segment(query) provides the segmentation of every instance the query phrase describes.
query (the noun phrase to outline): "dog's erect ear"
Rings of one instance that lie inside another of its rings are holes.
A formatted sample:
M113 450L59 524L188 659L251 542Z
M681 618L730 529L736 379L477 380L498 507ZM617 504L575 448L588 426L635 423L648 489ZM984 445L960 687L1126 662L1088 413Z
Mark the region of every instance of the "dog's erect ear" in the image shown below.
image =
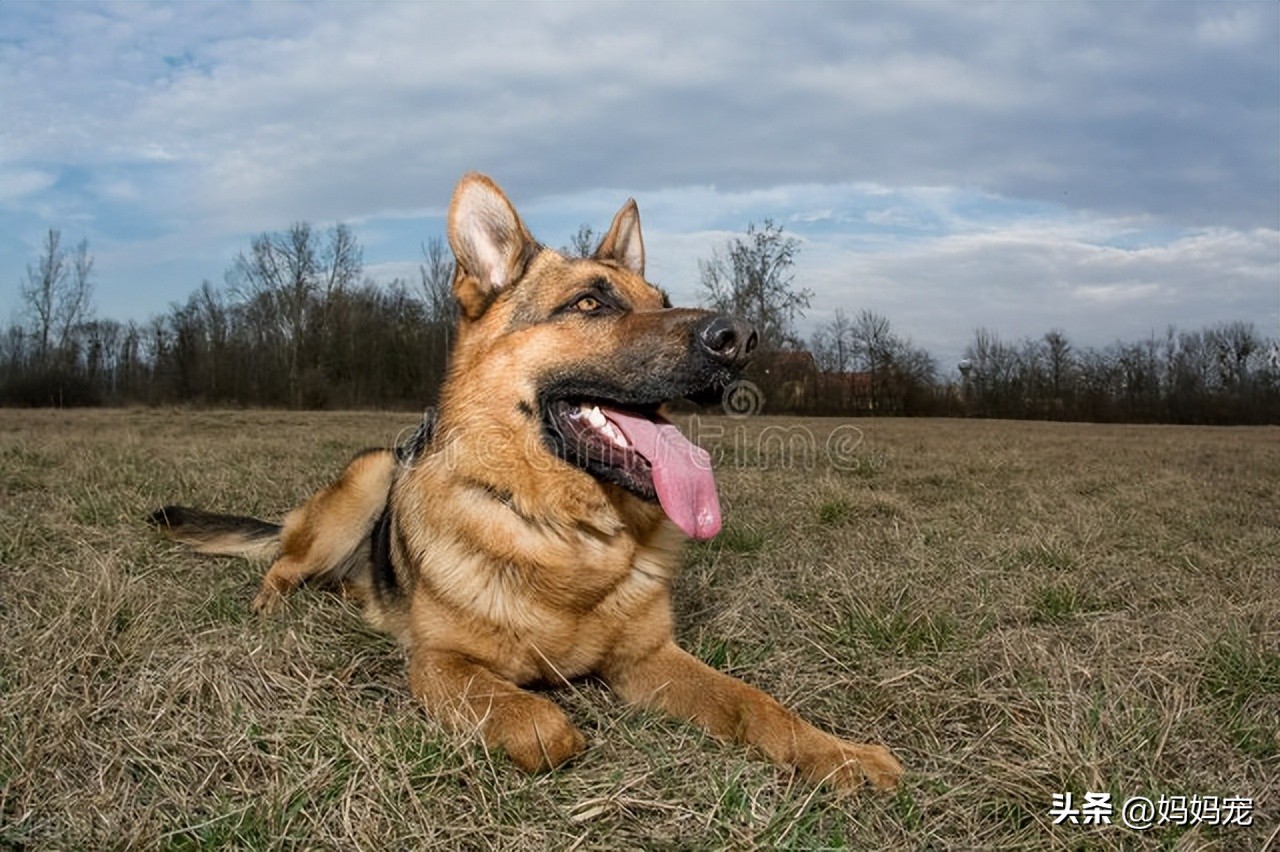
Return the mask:
M462 178L455 190L448 212L448 238L459 268L454 281L455 294L464 315L469 319L477 319L496 295L520 277L529 261L538 250L537 244L501 189L488 176L470 172Z
M645 261L638 207L634 199L629 199L615 216L609 230L594 254L596 260L608 259L613 260L643 278Z

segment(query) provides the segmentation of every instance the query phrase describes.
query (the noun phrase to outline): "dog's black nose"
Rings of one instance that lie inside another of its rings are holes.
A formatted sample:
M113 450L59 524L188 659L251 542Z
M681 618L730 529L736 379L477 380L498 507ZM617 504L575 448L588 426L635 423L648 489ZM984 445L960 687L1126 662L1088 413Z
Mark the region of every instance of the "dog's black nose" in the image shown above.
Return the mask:
M758 342L758 334L750 324L731 316L717 314L703 320L697 332L697 337L705 352L716 360L728 366L738 368L745 366Z

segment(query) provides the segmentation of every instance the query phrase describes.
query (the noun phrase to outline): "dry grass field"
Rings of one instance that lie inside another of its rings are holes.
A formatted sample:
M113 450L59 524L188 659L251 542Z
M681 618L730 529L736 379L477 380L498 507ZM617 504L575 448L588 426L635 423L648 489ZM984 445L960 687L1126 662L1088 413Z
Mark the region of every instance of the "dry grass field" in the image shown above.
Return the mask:
M148 511L169 500L275 518L333 475L357 448L392 443L413 415L369 413L2 410L0 423L0 848L666 849L815 848L1048 849L1065 848L1280 849L1280 430L920 420L703 420L689 424L718 455L727 528L714 542L689 548L677 595L680 641L707 661L771 692L829 730L890 745L910 770L899 794L839 797L683 725L622 706L594 681L555 694L590 739L585 755L561 771L532 777L439 729L409 698L401 652L340 599L303 590L280 616L262 621L248 611L263 566L196 556L161 540L141 522ZM1185 816L1141 832L1122 825L1118 805L1130 796L1250 797L1252 826L1185 825ZM1112 825L1053 825L1053 795L1110 792Z

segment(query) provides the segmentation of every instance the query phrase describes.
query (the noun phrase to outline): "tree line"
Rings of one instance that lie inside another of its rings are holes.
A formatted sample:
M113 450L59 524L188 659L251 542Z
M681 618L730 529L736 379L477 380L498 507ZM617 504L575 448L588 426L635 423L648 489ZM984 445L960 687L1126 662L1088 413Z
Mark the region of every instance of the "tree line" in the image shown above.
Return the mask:
M303 222L278 233L262 234L234 259L221 289L207 281L166 313L142 322L95 318L86 281L69 272L93 265L74 261L88 250L69 258L57 230L48 232L40 260L28 266L22 292L27 321L11 323L0 338L0 405L194 404L307 408L420 407L435 394L445 369L455 316L451 291L452 259L440 238L424 245L418 280L379 285L363 275L363 251L351 230L342 224L322 232Z
M1052 330L1039 337L1009 343L987 329L978 329L959 366L962 373L960 387L965 410L981 416L1101 421L1223 424L1280 423L1280 346L1258 333L1252 322L1236 321L1207 325L1195 331L1168 327L1164 334L1133 342L1116 342L1106 347L1075 349L1062 330Z
M345 224L321 231L302 221L281 232L261 234L234 258L221 288L205 281L184 300L144 322L97 318L92 303L93 258L84 240L68 249L58 229L50 229L19 287L25 314L0 332L0 405L50 406L180 404L310 408L421 407L434 399L446 368L456 312L451 290L454 263L443 238L425 242L416 279L377 284L364 274L362 246ZM764 411L775 413L937 415L1079 420L1199 423L1280 423L1280 357L1276 343L1243 321L1189 330L1168 329L1163 336L1099 348L1075 348L1062 330L1008 343L989 330L978 328L959 365L944 372L932 355L895 331L887 318L866 310L851 315L840 309L804 342L795 331L814 294L795 284L794 265L801 244L768 219L713 251L699 266L702 303L752 320L761 335L760 353L746 375L759 391ZM584 224L560 251L580 257L591 253L597 236Z

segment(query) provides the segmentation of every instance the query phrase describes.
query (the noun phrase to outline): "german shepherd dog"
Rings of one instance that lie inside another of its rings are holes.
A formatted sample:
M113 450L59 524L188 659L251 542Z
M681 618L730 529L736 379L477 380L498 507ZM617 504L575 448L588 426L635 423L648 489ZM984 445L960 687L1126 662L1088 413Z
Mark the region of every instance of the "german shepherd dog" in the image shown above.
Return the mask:
M701 310L672 308L662 292L644 279L645 258L637 205L627 201L590 259L568 258L536 242L499 186L480 174L461 179L448 211L448 238L457 263L453 286L461 318L436 417L396 450L368 450L352 460L338 479L276 524L170 506L150 518L164 533L205 553L274 558L253 605L261 613L271 612L304 580L361 600L371 623L397 637L407 651L409 687L434 718L454 730L476 733L528 772L557 767L585 749L584 737L557 704L536 688L595 674L624 700L690 720L718 738L752 745L773 760L844 791L868 781L881 788L894 788L904 770L885 747L849 742L815 728L764 693L707 666L675 644L670 592L684 536L708 540L721 528L720 510L709 455L683 437L661 412L664 402L716 391L742 370L757 340L752 328L736 318Z

